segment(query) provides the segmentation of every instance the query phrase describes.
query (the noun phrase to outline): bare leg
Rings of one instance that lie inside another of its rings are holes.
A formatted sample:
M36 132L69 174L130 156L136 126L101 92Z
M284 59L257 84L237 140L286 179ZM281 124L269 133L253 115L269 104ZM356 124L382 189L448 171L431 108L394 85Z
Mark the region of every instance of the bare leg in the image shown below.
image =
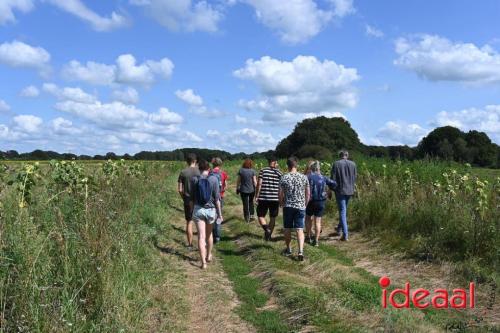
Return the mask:
M272 234L275 226L276 217L270 217L269 229L271 234Z
M213 224L207 224L209 223L205 224L205 233L207 248L206 256L207 262L210 262L212 259L213 238L213 235L212 230Z
M304 233L303 229L296 229L298 242L299 250L298 248L299 253L301 253L303 252L304 242Z
M287 228L288 229L284 229L284 236L285 244L287 249L290 249L291 237L291 230Z
M305 234L307 238L311 238L312 226L312 220L311 222L312 217L306 215L305 220L305 228L306 226Z
M206 268L206 232L205 221L198 221L196 224L197 229L198 233L198 244L199 252L202 264L201 268Z
M322 219L321 217L314 217L315 223L315 239L317 244L319 241L321 231L322 227L321 225Z
M192 246L193 242L193 221L186 221L186 231L185 229L187 240L188 246Z

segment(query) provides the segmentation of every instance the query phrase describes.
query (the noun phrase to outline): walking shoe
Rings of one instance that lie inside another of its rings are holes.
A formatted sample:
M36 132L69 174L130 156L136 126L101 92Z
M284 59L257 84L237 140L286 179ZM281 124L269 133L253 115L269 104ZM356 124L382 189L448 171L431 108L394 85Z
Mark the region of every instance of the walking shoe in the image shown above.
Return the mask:
M343 236L340 238L340 241L346 241L347 243L348 239Z
M299 252L298 255L298 260L300 261L304 261L304 256L303 252Z
M311 237L307 237L306 240L306 241L308 244L312 244L312 238Z
M193 245L187 245L186 248L188 252L190 252L194 250L194 249Z
M292 255L292 251L291 248L288 248L284 250L283 249L282 254L287 257L288 257Z
M214 238L214 242L213 240L214 244L216 244L220 242L220 238L218 237Z
M314 240L314 244L312 244L316 247L319 247L319 241Z

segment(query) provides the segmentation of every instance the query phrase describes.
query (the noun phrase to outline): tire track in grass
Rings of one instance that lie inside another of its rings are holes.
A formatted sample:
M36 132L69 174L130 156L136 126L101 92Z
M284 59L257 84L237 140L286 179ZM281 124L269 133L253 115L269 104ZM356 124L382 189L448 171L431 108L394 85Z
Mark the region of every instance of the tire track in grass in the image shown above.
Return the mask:
M255 332L255 329L236 314L235 309L239 307L240 303L233 289L233 285L226 275L222 266L222 260L218 258L214 249L214 259L205 271L201 269L198 251L189 251L184 247L185 238L184 229L185 223L180 201L171 190L176 179L171 178L169 182L168 196L167 200L171 208L172 214L167 218L170 225L170 231L165 235L158 235L159 240L154 242L154 246L165 256L170 257L185 274L185 283L184 287L189 305L189 313L186 318L181 318L185 323L185 332L197 332L201 333L216 332L225 332L246 333ZM197 236L195 232L194 244L197 244Z
M298 331L331 332L400 331L431 332L441 332L464 320L464 315L458 312L429 310L425 311L413 309L402 311L391 309L383 310L380 306L380 288L378 284L378 278L360 267L356 267L354 260L341 249L337 249L339 243L334 245L323 243L318 248L305 245L306 262L296 262L280 255L283 245L281 236L275 238L280 242L264 242L261 237L261 229L254 224L248 225L236 217L225 228L229 234L225 241L231 243L221 250L231 252L221 254L237 258L238 264L245 267L233 277L228 271L230 278L239 279L240 275L258 277L258 282L253 282L252 291L267 294L264 298L274 297L278 308L276 311L285 319L291 329ZM241 209L233 197L234 205L226 205L226 216L241 216ZM251 296L247 303L261 306L264 301L256 302ZM247 291L237 291L238 295L248 293L254 295ZM234 269L229 266L223 265L227 271Z

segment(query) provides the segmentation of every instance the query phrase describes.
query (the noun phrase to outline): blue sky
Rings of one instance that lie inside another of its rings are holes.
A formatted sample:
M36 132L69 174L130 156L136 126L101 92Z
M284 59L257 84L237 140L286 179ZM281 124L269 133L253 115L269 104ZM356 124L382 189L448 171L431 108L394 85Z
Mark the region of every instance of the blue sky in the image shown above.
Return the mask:
M250 152L271 149L290 132L298 120L321 115L346 117L366 144L415 144L436 126L453 125L465 130L475 129L485 131L496 143L500 143L500 2L495 0L472 1L272 0L220 0L206 1L184 0L1 0L0 8L0 150L15 149L22 152L40 149L89 154L105 153L109 151L135 153L142 150L169 150L181 147L203 147Z

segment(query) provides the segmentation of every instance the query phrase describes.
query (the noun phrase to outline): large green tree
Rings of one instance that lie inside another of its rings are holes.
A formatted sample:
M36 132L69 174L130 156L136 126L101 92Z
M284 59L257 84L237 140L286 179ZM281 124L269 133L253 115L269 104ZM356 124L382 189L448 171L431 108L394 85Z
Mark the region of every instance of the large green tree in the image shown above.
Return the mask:
M319 117L311 119L306 119L296 125L292 133L280 142L276 148L276 154L280 157L285 157L299 153L303 155L307 153L312 153L321 151L318 147L322 147L333 153L341 149L347 149L357 151L362 151L363 147L356 132L351 127L350 123L346 120L342 118L336 118Z

